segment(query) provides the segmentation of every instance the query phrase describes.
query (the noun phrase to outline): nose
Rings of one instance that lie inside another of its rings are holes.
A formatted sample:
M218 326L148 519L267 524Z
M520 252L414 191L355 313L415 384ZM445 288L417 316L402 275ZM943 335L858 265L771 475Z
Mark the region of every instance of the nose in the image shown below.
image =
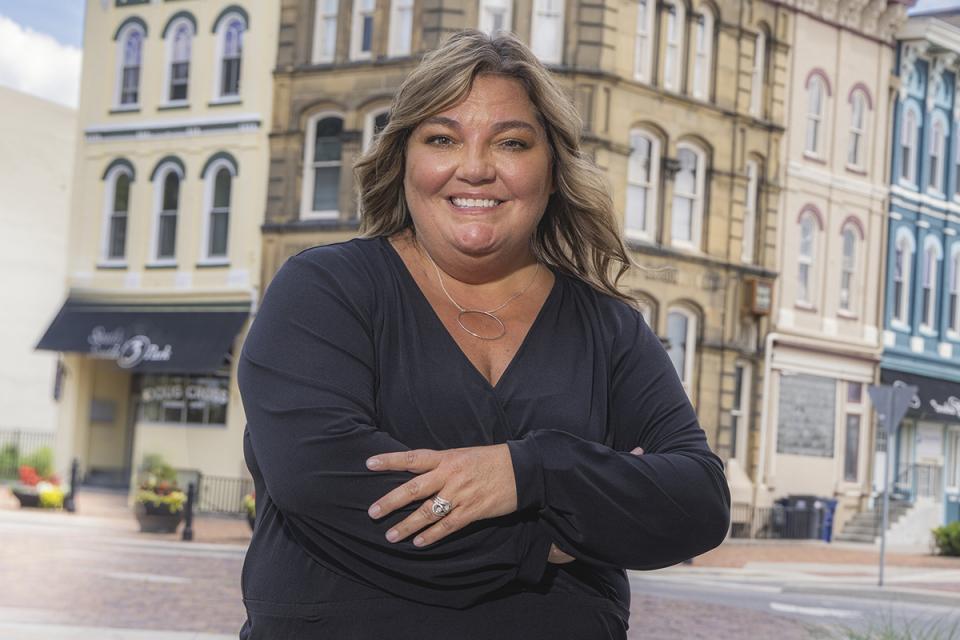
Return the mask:
M483 184L494 180L496 176L496 168L488 148L484 145L465 144L456 174L459 179L471 184Z

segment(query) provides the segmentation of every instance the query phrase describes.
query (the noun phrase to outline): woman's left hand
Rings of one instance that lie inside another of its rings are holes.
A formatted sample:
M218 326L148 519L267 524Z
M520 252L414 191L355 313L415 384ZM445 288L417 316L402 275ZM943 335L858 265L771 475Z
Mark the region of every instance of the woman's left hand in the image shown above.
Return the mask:
M407 471L418 475L376 501L367 511L372 518L380 519L416 500L425 500L415 512L389 530L385 536L390 542L399 542L420 531L412 543L418 547L432 544L475 521L506 515L517 510L516 484L510 452L506 444L445 450L441 451L425 449L375 455L367 460L367 468L376 471ZM452 506L447 516L437 516L432 512L433 498L437 495L450 502Z

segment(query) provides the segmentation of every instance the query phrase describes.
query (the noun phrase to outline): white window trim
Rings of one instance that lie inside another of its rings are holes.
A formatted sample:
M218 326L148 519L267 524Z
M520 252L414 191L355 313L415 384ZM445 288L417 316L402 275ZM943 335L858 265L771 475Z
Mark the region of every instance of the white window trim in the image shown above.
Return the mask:
M389 106L385 106L367 112L364 118L364 123L361 152L366 153L369 149L373 141L375 121L378 116L389 113Z
M954 176L955 182L952 198L954 202L960 203L960 135L957 135L960 130L960 122L954 120L954 135L952 136L954 140L954 153L952 157L952 163L950 169L950 175Z
M230 232L236 226L229 223L234 216L234 211L236 179L238 174L237 169L233 162L225 158L219 158L207 167L204 182L200 255L198 263L205 266L216 265L226 265L230 263L231 247ZM210 230L216 178L219 172L223 168L227 169L231 177L230 198L228 205L228 225L227 250L225 256L210 256L209 249Z
M918 188L918 178L917 163L919 148L920 137L919 135L921 119L919 109L911 102L907 102L903 109L903 116L900 123L900 130L898 140L898 155L902 157L902 150L905 136L912 135L913 143L910 147L910 152L908 158L908 173L905 177L903 174L903 167L901 166L897 176L898 184L905 187L912 188ZM915 117L915 126L911 133L907 129L907 112L912 112Z
M760 179L760 164L756 159L747 159L746 166L747 179L742 229L741 261L746 264L753 264L755 257L756 232L760 199L759 187Z
M164 42L165 50L165 59L160 107L168 107L188 106L193 93L192 89L193 79L193 58L196 35L193 25L186 17L180 17L173 21L167 28L167 35ZM170 84L173 59L175 37L178 29L181 25L185 25L190 35L189 48L188 69L187 98L174 100L170 98Z
M650 82L652 78L653 47L655 39L655 18L657 14L657 0L642 0L646 6L645 16L641 14L638 7L634 39L634 79L643 82ZM645 44L641 45L641 38L645 39Z
M704 6L697 15L702 17L704 21L704 34L703 51L701 51L700 44L695 37L692 46L694 50L693 57L693 96L698 99L708 100L712 83L712 56L714 44L713 38L715 17L710 9ZM702 62L702 74L698 79L697 70L699 62ZM696 24L695 29L700 27Z
M173 162L166 162L155 171L154 178L154 195L152 228L150 244L150 262L148 266L175 266L177 262L177 251L179 247L178 237L182 230L182 215L184 198L183 185L185 176L178 165ZM164 181L170 172L176 173L180 181L179 186L176 233L174 241L174 258L158 258L158 249L160 214L162 209Z
M115 64L115 82L113 104L113 111L134 111L140 109L144 79L145 52L147 40L143 28L137 24L128 24L117 37L117 52ZM134 30L139 32L141 36L140 63L140 74L138 88L138 99L136 103L120 104L123 87L123 72L126 41L130 34Z
M350 56L350 60L368 60L372 58L372 50L376 40L375 33L371 33L371 51L361 51L363 32L363 15L361 11L361 7L366 0L353 0L353 6L351 23ZM373 29L376 30L376 9L375 4L371 13L373 17Z
M555 0L559 6L559 21L561 26L557 38L557 47L551 51L538 51L534 50L534 53L543 64L562 64L564 41L565 6L566 0ZM537 36L544 27L538 17L542 4L551 0L533 0L532 6L531 23L531 36L530 41L532 50L537 40Z
M841 433L838 440L843 443L843 454L839 457L840 469L838 475L841 484L851 488L862 484L866 473L863 454L867 451L867 440L865 414L865 407L863 390L861 387L861 403L854 403L847 401L849 384L864 384L858 381L847 381L839 385L838 391L842 396L839 406L843 407L840 427ZM857 476L855 480L846 480L847 430L847 416L855 415L860 418L857 442Z
M900 303L902 316L891 315L891 325L898 329L909 330L910 324L910 303L912 290L913 262L916 251L915 241L909 231L902 226L896 233L894 245L895 249L903 243L903 285ZM894 274L895 276L896 265L894 265ZM896 256L894 252L894 261Z
M827 115L829 111L829 96L825 80L818 73L811 77L806 89L807 106L805 120L806 124L804 146L804 156L821 160L825 158L824 150L827 146L826 140L828 127L827 122ZM810 110L810 97L814 82L819 86L821 94L820 113L815 113ZM815 140L815 148L809 148L809 133L812 121L818 123L818 134Z
M107 175L104 181L104 201L103 208L100 247L100 258L97 266L114 267L126 267L129 243L125 242L123 258L109 258L110 229L115 199L116 182L121 174L129 175L131 182L131 187L128 197L126 240L129 241L130 233L130 213L132 197L133 174L127 166L115 166Z
M478 21L478 29L483 32L492 37L496 35L493 30L493 26L488 17L497 11L488 11L489 8L503 9L504 17L504 32L511 32L513 24L513 0L480 0L479 4Z
M951 293L950 286L951 279L956 282L956 288L957 302L953 318L948 318L948 324L946 334L951 340L960 341L960 242L953 242L950 248L949 259L950 271L947 282L947 307L949 313L949 297Z
M697 155L696 194L691 214L691 241L674 239L672 234L673 222L673 203L671 199L671 246L700 253L702 241L702 221L705 208L706 164L706 152L697 145L686 142L680 142L677 146L677 156L682 149L689 149ZM673 196L675 197L675 179Z
M755 117L760 117L763 103L763 88L764 74L766 63L766 34L762 29L757 32L755 40L754 63L751 81L751 91L749 113Z
M244 84L243 80L244 62L244 37L247 33L248 25L240 13L232 11L221 17L216 35L213 87L211 104L225 104L241 102ZM239 20L243 23L240 65L241 75L239 86L239 92L235 95L226 95L221 92L222 84L222 71L226 40L225 36L229 23L233 20Z
M939 123L942 127L941 147L939 151L939 170L936 175L930 174L930 180L926 187L926 191L938 197L944 198L947 180L945 175L948 147L949 126L946 118L940 111L935 111L930 121L928 167L932 165L930 161L937 153L935 142L935 131Z
M939 290L938 274L940 261L944 258L942 247L936 236L927 235L924 241L922 254L923 260L920 274L921 278L919 284L922 291L926 289L924 279L928 263L928 252L933 252L933 265L931 275L931 292L926 309L921 309L921 313L919 329L921 333L932 336L937 335L936 327L938 306L937 302ZM930 323L924 322L924 317L929 312Z
M848 306L845 309L842 305L842 298L838 299L838 314L848 317L856 317L856 303L859 292L858 263L859 249L859 234L854 224L846 224L841 231L841 237L840 248L841 252L840 267L840 282L839 291L842 297L843 289L843 275L845 271L845 264L846 257L844 253L845 243L845 238L847 233L851 234L853 241L853 249L850 284L847 293Z
M736 454L733 459L738 460L744 468L747 457L748 436L750 428L751 402L752 364L747 361L737 361L735 366L740 367L742 376L739 402L740 409L731 409L731 416L737 418L738 425L734 447Z
M817 257L819 248L818 235L821 230L816 214L806 210L801 216L798 222L798 247L796 263L798 267L797 278L797 289L795 297L795 304L803 308L813 309L816 296L817 264ZM804 221L810 219L812 227L811 253L809 257L802 254L803 233L802 229ZM807 298L800 297L799 274L799 267L802 263L808 265L806 290Z
M624 233L627 238L636 239L650 242L654 240L656 234L657 210L659 179L659 171L661 160L661 146L659 137L649 130L642 128L638 128L630 130L630 140L636 135L644 136L650 143L650 155L649 184L647 193L645 229L633 229L626 225L627 214L630 204L628 195L624 215ZM627 175L628 193L631 177L629 173L629 158Z
M667 309L665 329L669 327L669 318L671 313L677 313L686 317L687 321L686 347L684 355L684 375L681 381L689 396L694 377L694 370L696 351L696 338L698 330L697 322L698 324L699 315L687 308L682 306L674 306Z
M861 90L856 90L850 104L850 128L848 134L848 151L846 167L856 171L865 171L866 167L866 159L869 153L869 148L867 134L870 129L868 121L869 115L868 102L865 93ZM854 135L859 135L860 144L858 157L859 163L850 162L849 153ZM859 129L854 126L855 104L859 100L862 106L862 123Z
M327 117L335 117L343 120L345 115L334 111L325 111L312 116L308 122L304 147L304 158L303 162L304 170L302 184L300 219L308 220L327 219L337 219L339 215L339 210L314 211L312 208L314 183L315 177L313 162L315 139L315 131L317 123ZM340 167L343 171L342 155L341 155Z
M679 93L682 81L682 71L684 67L684 58L685 14L685 5L675 0L669 0L664 3L667 25L669 25L669 8L674 8L676 32L676 42L670 42L671 35L669 28L665 28L663 38L665 43L664 56L663 85L665 89ZM667 72L666 64L669 57L669 49L674 46L675 56L672 73Z
M414 0L390 0L390 15L388 45L388 57L401 57L410 55L412 47ZM402 24L400 17L404 10L410 13L409 28L406 32L400 30Z
M331 17L334 21L335 26L334 33L338 32L337 26L339 19L339 0L334 0L336 7L336 12L330 15L323 13L325 0L316 0L315 6L311 60L314 64L330 63L335 59L336 53L336 36L328 54L324 53L325 46L323 24L324 26L324 17Z

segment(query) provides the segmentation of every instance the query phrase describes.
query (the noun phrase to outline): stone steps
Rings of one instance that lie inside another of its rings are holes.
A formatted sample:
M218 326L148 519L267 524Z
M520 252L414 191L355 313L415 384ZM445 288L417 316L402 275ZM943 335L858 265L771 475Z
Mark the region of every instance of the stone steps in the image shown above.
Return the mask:
M846 523L842 532L834 535L833 540L843 542L874 543L880 534L882 519L882 506L878 503L875 509L858 513ZM912 504L899 500L892 500L889 505L888 522L888 530L911 509Z

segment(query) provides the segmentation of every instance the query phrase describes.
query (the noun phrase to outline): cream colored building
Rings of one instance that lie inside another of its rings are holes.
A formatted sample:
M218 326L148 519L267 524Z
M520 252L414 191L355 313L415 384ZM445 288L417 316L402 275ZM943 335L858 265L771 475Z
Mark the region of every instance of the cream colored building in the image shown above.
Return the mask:
M13 431L53 433L57 425L56 381L58 359L56 354L35 351L34 347L50 315L62 301L61 290L66 268L67 236L66 229L69 218L72 158L76 132L76 110L6 88L0 88L0 108L5 116L0 124L0 230L0 284L10 303L0 317L0 433L0 448L13 438Z
M64 469L76 458L87 481L125 485L146 453L160 454L175 467L227 478L245 477L241 440L245 422L234 379L234 361L260 290L260 237L269 161L267 142L272 105L272 71L278 36L278 7L272 2L215 0L167 2L140 0L87 0L84 57L67 260L66 301L41 342L41 348L62 352L66 371L58 432L58 465Z
M787 69L786 126L783 171L783 188L777 236L779 277L774 295L774 328L766 337L763 427L755 476L759 505L789 494L817 495L839 500L836 528L863 505L870 493L874 439L867 386L877 379L882 337L881 301L890 151L891 74L895 61L894 34L905 18L905 6L898 2L785 2L779 3L789 11L789 38L796 44Z

